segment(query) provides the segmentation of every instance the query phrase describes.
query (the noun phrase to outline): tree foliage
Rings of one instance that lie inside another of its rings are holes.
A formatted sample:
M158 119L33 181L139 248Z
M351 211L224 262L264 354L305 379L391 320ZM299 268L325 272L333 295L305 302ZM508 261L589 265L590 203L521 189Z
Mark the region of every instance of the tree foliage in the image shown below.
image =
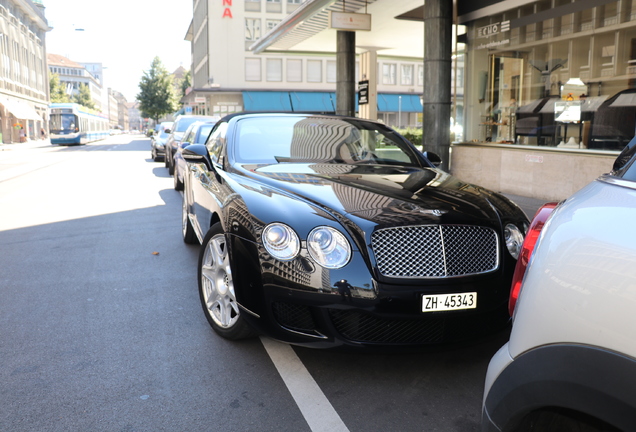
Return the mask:
M152 62L150 70L144 73L139 84L140 91L135 98L139 101L139 108L142 113L158 122L161 117L167 114L172 113L176 110L176 97L172 77L163 65L159 57L155 57Z
M87 108L92 109L97 109L92 99L91 93L88 84L80 84L78 93L73 95L72 102L79 104Z
M65 87L60 83L59 74L51 73L49 78L50 90L50 98L51 102L56 103L66 103L70 102L70 99L67 93L66 94Z
M188 70L181 81L180 86L180 94L181 98L185 96L186 94L187 89L192 86L191 79L191 74L189 70Z

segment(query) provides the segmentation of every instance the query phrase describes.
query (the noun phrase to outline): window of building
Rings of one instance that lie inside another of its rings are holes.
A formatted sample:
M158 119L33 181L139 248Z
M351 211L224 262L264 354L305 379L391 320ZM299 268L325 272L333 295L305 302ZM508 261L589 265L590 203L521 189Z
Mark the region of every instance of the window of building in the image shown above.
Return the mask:
M268 32L274 28L281 20L277 20L267 19L266 22L266 31Z
M261 81L261 58L246 58L245 61L245 81Z
M288 82L302 82L302 59L287 59L287 65L286 76Z
M418 80L417 82L418 86L423 86L424 84L424 70L423 65L418 65Z
M322 82L322 60L307 60L307 82Z
M282 11L282 5L281 0L266 0L266 12L269 13L281 13Z
M272 82L277 82L282 81L282 59L266 59L266 80Z
M336 61L327 61L326 64L326 82L330 83L334 83L337 82L337 70Z
M384 63L382 66L382 83L386 85L395 85L397 81L396 82L396 78L397 64L392 64Z
M245 41L254 41L258 40L261 36L261 27L260 29L261 21L259 18L245 18Z
M401 77L400 81L401 85L412 86L414 82L413 77L413 72L414 66L412 65L403 65L405 64L401 65Z

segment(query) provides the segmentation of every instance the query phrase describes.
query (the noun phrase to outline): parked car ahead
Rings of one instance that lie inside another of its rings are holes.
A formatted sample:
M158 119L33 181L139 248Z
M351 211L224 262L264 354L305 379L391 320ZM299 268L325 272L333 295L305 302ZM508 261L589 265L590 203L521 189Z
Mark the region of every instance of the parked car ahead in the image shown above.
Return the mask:
M528 221L522 210L502 195L463 182L438 169L408 141L381 123L354 118L296 114L233 114L218 121L205 145L192 144L181 152L188 165L184 179L183 234L185 243L202 243L198 266L200 296L206 317L216 333L229 339L239 339L260 332L285 342L316 347L419 347L471 340L508 325L507 300L512 274Z
M487 374L483 404L482 431L636 431L636 232L629 225L636 215L636 139L633 139L617 159L612 172L602 176L558 205L552 204L541 209L533 221L522 251L512 285L510 308L514 318L510 340L491 360Z
M165 157L165 145L170 132L173 122L161 122L157 127L155 133L151 137L151 156L154 161L159 161Z
M196 121L212 121L219 120L217 116L186 115L185 115L178 115L171 129L171 132L166 142L166 148L165 165L168 169L170 175L174 175L174 155L185 132L190 125Z
M182 149L192 144L204 144L206 141L216 121L204 122L197 121L190 125L184 134L178 146L174 156L174 172L173 177L175 190L183 190L183 180L184 172L186 168L186 164L181 154L182 153Z

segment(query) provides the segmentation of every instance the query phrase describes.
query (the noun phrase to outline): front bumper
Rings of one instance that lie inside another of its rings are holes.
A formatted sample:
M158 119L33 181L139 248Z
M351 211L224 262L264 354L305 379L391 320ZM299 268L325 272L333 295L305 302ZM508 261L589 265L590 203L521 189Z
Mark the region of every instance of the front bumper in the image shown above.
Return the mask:
M241 270L233 274L237 299L244 311L243 316L250 325L262 333L281 341L299 345L324 348L346 346L363 348L396 347L411 348L471 341L503 329L510 323L507 306L510 283L508 275L501 271L491 274L422 283L396 284L380 283L372 277L362 257L357 252L345 268L337 270L323 269L303 258L287 263L261 262L245 248L256 247L252 242L233 242L232 248ZM422 313L422 295L427 294L477 292L477 309L430 312ZM350 289L338 289L338 283L345 280Z

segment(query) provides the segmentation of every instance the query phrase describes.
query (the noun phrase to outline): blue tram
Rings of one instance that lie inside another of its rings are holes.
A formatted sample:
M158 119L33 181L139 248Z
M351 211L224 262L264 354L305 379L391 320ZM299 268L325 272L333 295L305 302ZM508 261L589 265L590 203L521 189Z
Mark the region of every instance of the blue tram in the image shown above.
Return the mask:
M50 140L52 144L82 144L103 139L109 136L109 126L107 117L81 105L73 103L52 103L50 106Z

